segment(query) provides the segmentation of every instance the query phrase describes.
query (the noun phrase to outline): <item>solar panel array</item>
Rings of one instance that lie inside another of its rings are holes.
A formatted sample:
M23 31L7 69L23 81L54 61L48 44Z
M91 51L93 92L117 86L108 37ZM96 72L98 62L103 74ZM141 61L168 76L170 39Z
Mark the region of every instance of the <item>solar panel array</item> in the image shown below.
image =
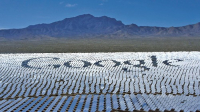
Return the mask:
M132 111L136 110L140 111L182 111L200 111L200 52L145 52L137 53L131 52L129 53L49 53L41 54L37 53L31 54L0 54L0 111L48 111L78 111L76 112L85 111Z

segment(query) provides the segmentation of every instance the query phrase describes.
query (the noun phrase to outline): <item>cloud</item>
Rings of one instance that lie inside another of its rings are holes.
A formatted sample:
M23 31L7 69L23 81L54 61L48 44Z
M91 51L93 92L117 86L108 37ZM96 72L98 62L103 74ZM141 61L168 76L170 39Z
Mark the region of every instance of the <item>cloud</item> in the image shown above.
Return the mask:
M65 2L59 2L60 6L61 5Z
M98 5L105 5L102 3L100 4Z
M73 7L77 6L77 4L68 4L70 3L66 4L65 6L70 8Z
M0 30L4 30L9 28L0 28Z

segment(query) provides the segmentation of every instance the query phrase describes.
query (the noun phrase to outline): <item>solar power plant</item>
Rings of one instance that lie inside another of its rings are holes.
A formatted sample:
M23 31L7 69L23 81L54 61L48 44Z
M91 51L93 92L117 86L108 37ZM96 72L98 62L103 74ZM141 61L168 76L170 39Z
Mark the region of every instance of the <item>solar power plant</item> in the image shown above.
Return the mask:
M84 112L104 111L108 112L113 111L182 111L186 112L193 111L200 111L200 52L122 52L124 53L119 52L115 53L49 53L9 54L0 54L0 111L3 112L25 112L29 111L33 112L38 111L55 112L59 111L63 112L67 111Z

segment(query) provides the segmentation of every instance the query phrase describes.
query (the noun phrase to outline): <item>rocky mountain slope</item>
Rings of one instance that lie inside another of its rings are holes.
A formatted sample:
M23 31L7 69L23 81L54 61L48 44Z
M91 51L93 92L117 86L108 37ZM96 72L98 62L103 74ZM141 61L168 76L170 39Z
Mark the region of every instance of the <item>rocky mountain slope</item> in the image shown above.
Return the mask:
M112 37L113 38L121 38L148 37L200 37L200 23L179 27L168 27L170 28L162 27L140 26L135 25L137 24L125 25L120 21L117 21L116 19L105 16L99 17L95 17L89 14L86 14L71 18L67 18L63 20L55 22L48 24L43 24L31 25L25 28L19 29L12 29L0 30L0 36L1 38L12 39L20 39L27 38L25 39L33 38L42 37L71 38L88 38L86 37L108 38Z

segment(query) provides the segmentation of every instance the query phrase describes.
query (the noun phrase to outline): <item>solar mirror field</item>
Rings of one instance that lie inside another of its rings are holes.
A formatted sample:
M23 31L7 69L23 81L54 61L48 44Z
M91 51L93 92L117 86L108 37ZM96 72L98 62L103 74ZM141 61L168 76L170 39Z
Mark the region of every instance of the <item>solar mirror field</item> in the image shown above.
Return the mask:
M182 111L186 112L191 111L200 111L200 52L122 52L117 52L115 53L40 53L18 54L0 54L0 111L4 112L25 112L29 111L33 112L37 111L56 112L73 112L104 111L108 112L113 111Z

